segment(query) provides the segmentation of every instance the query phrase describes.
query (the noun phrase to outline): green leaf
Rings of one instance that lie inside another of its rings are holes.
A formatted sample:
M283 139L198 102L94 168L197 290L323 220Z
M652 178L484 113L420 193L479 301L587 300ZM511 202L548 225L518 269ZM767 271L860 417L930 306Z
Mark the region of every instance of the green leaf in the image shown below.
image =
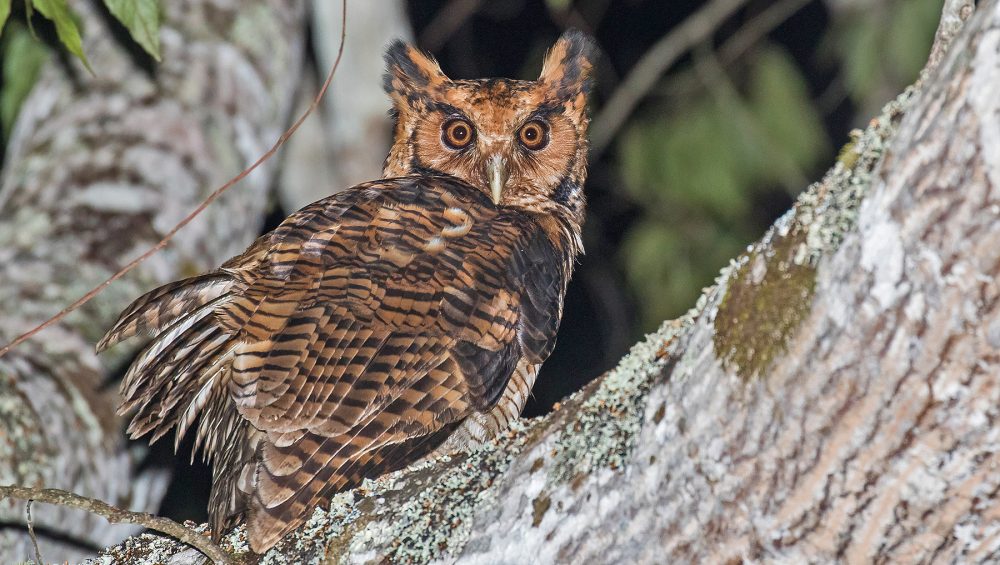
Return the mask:
M569 7L572 1L568 0L546 0L546 3L549 9L555 12L565 12Z
M752 152L757 150L731 118L732 109L722 107L710 98L703 97L675 109L677 113L663 114L656 119L638 121L623 134L620 149L621 167L626 186L644 206L663 214L705 213L732 219L743 215L748 208L747 190L754 179L754 171L760 158Z
M54 23L58 37L68 51L79 58L90 73L94 73L83 51L81 37L72 12L68 6L66 0L31 0L34 7L46 18Z
M3 83L0 89L0 120L3 126L3 133L5 138L9 137L12 126L21 106L35 83L42 66L48 59L50 51L45 45L34 39L24 26L12 24L3 37L2 57L3 61L2 70Z
M10 14L11 8L11 0L0 0L0 33L1 33Z
M783 49L772 46L762 50L756 60L749 90L749 106L764 134L763 142L768 144L772 154L770 172L768 180L776 181L780 179L773 176L778 170L773 155L787 156L787 161L801 170L810 170L829 150L823 123L810 97L805 79L794 61Z
M129 32L132 38L148 53L156 60L160 62L159 23L159 9L158 0L104 0L105 5L111 13Z

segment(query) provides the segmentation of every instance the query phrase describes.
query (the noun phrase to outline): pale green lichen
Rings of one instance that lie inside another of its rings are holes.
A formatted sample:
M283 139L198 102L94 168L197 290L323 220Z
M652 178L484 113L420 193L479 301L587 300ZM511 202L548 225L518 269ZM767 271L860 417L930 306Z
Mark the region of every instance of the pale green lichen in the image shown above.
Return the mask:
M645 404L644 399L655 377L661 374L672 352L675 338L693 320L694 312L689 312L682 320L665 322L658 330L633 347L617 366L591 387L582 391L567 401L569 418L556 441L555 460L550 472L551 480L563 482L601 467L615 469L624 465L634 446L634 440L641 427Z
M460 549L471 534L472 524L480 506L493 503L496 495L493 486L498 477L504 474L515 457L524 447L528 435L523 424L517 423L506 436L502 448L493 442L470 452L445 457L409 468L405 473L399 473L374 481L368 481L354 494L354 501L335 500L332 506L342 513L346 507L354 510L326 522L339 521L339 531L327 538L326 557L335 562L345 555L358 555L379 547L373 558L394 563L424 563L444 556Z
M87 562L93 564L127 563L131 565L158 565L166 562L168 558L186 550L186 547L169 538L147 533L127 538L123 543L103 551L100 556Z
M793 210L793 223L790 233L805 232L805 239L797 246L794 260L797 265L817 265L821 257L838 249L845 235L855 228L860 205L872 186L873 174L897 128L902 115L918 90L918 85L913 85L883 107L881 114L872 120L864 131L854 134L852 142L842 151L840 159L821 181L815 183L799 196Z

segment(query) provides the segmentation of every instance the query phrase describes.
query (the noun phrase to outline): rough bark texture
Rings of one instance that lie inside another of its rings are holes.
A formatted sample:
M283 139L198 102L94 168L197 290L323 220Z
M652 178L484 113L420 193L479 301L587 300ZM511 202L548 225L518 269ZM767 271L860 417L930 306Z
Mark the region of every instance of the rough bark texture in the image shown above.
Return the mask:
M427 463L337 496L301 530L264 556L262 562L662 563L791 562L994 562L1000 559L1000 427L1000 183L1000 1L984 1L956 36L954 23L972 13L971 1L949 0L939 48L954 35L950 48L931 56L938 64L880 114L821 182L809 188L765 237L729 266L686 318L665 324L610 372L545 418L520 424L495 446ZM140 536L107 551L100 562L152 559L174 563L198 562L198 554L162 537ZM237 554L247 551L241 529L225 541Z
M83 17L85 48L97 76L91 76L78 65L50 64L21 111L11 139L0 190L0 341L5 342L63 308L155 242L213 189L265 151L285 126L301 60L304 9L300 0L261 0L236 3L224 0L163 1L162 61L150 74L113 39L106 20L92 10L99 3L73 3ZM165 487L165 477L136 471L136 458L123 439L120 420L113 414L118 400L109 377L131 352L123 348L98 361L92 345L129 301L155 285L211 268L244 248L258 232L273 167L267 165L219 201L178 236L173 244L77 313L0 359L0 483L61 488L134 509L155 511ZM36 504L32 513L45 560L76 560L135 532L135 527L113 527L85 513ZM0 501L0 560L11 563L33 555L23 524L25 503Z

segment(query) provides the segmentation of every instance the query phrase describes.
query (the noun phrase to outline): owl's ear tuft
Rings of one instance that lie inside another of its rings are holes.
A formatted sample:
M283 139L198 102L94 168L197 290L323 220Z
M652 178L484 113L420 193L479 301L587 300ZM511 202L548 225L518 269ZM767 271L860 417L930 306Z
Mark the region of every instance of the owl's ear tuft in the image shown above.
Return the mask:
M585 94L589 92L591 81L590 77L597 51L595 42L587 35L580 31L571 29L565 32L547 53L545 57L539 81L548 85L555 90L557 97L564 98L573 97L581 93Z
M386 64L386 72L383 78L383 89L395 98L399 96L406 98L440 84L449 80L433 57L400 40L396 40L388 48L384 57Z

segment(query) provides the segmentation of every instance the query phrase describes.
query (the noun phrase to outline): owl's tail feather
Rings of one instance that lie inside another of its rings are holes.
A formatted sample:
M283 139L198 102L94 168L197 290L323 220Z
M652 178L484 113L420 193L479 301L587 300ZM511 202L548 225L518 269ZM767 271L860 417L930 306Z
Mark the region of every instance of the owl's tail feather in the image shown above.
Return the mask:
M227 293L237 281L232 276L224 272L215 272L189 278L162 286L138 298L122 312L117 322L98 343L96 347L98 352L136 335L143 334L151 334L178 320L185 318L193 308L197 308Z
M122 400L118 414L135 413L127 431L133 439L150 433L152 443L175 428L175 449L190 429L196 427L193 455L201 450L209 464L213 462L213 484L210 505L210 518L213 534L216 538L244 511L247 473L256 445L246 422L233 407L227 389L234 353L239 344L238 331L226 327L215 314L245 289L243 283L230 274L222 271L190 278L160 287L139 298L125 310L118 321L97 346L100 350L133 336L144 333L155 334L155 338L139 353L120 384Z
M129 435L134 438L150 433L154 442L176 426L176 442L180 441L209 402L223 400L219 385L225 380L236 344L232 335L219 325L212 312L231 299L237 279L222 271L186 279L160 287L139 298L125 310L118 321L99 344L99 350L140 333L158 333L153 341L141 351L127 372L120 386L122 402L118 410L120 414L136 412L128 428Z

